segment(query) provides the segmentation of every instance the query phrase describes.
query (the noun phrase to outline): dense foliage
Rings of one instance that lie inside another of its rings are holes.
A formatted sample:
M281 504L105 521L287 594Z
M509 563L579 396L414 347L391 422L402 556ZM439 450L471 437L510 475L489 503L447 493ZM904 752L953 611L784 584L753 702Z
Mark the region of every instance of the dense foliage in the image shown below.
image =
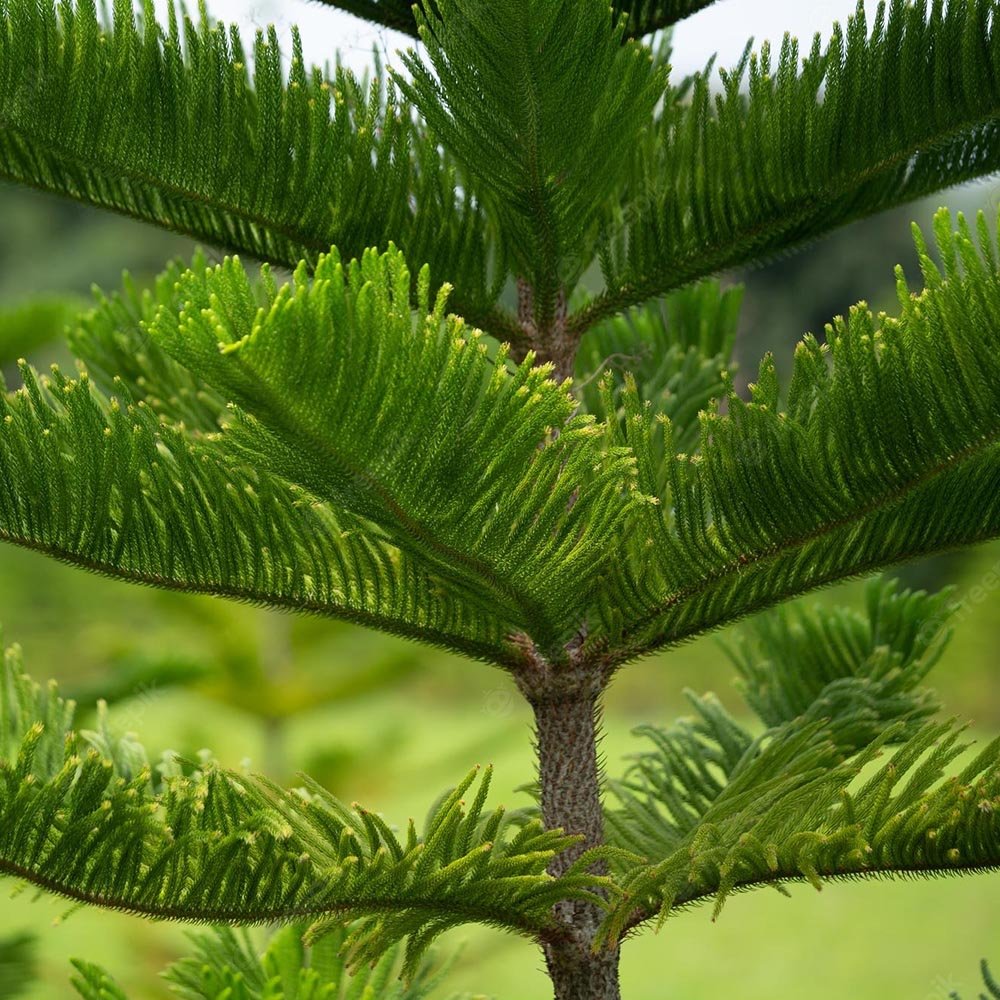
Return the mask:
M403 835L377 813L341 803L314 781L292 791L209 762L149 761L137 739L74 726L72 704L26 678L11 650L0 686L0 870L76 901L157 917L231 924L309 922L310 953L288 932L260 960L233 934L198 938L199 956L170 973L182 996L217 996L239 984L246 997L382 990L395 970L421 990L431 941L459 923L483 922L539 943L558 998L616 997L619 947L638 926L702 900L787 881L978 871L1000 867L1000 741L967 760L960 728L934 719L936 702L920 685L945 643L950 599L873 584L866 616L816 609L760 619L733 653L757 727L743 725L710 696L693 698L694 718L644 730L652 745L603 793L597 748L601 693L625 664L839 580L1000 535L1000 277L995 223L938 213L932 242L915 230L922 288L899 272L894 316L859 305L798 345L786 386L768 355L746 395L736 389L732 354L740 296L711 277L722 269L768 259L845 223L1000 168L1000 10L994 0L892 1L867 22L863 9L802 58L796 41L747 53L712 92L710 72L672 81L667 43L650 36L708 3L527 0L346 1L331 4L420 38L397 73L307 69L297 34L286 68L273 28L245 46L238 30L211 21L116 0L109 19L92 0L0 0L0 177L131 216L263 261L250 271L235 257L173 265L147 290L130 281L71 324L79 371L19 369L18 386L0 396L0 539L124 580L344 619L455 651L507 671L536 714L539 806L509 814L486 807L490 779L469 774ZM81 962L77 982L85 996L117 995L105 972ZM336 933L351 966L373 965L371 980L345 980L324 935ZM41 304L9 324L52 325Z

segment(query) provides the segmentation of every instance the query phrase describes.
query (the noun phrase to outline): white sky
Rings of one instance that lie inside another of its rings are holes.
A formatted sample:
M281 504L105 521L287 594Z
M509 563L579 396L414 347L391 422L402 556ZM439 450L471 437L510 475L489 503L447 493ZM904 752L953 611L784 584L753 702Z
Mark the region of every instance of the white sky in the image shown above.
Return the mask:
M714 5L681 23L675 31L674 70L680 76L702 68L712 52L719 52L721 66L735 64L749 37L753 36L758 44L766 39L778 44L786 30L803 41L809 41L817 30L827 37L833 21L845 21L857 6L855 0L718 0ZM208 11L218 20L238 22L245 30L244 38L252 39L251 27L274 23L286 41L292 24L300 26L307 61L323 65L339 47L347 64L360 71L369 62L372 44L376 43L388 62L395 62L393 54L412 43L406 36L374 27L354 17L306 0L207 0ZM876 0L866 0L865 7L872 13L877 7Z

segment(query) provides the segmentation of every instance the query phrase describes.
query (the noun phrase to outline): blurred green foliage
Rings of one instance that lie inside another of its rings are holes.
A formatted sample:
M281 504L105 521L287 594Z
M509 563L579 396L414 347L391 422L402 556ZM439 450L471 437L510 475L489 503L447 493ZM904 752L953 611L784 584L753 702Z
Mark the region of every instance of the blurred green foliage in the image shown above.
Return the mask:
M36 939L34 933L22 932L0 938L0 1000L12 1000L25 994L35 976L35 959Z

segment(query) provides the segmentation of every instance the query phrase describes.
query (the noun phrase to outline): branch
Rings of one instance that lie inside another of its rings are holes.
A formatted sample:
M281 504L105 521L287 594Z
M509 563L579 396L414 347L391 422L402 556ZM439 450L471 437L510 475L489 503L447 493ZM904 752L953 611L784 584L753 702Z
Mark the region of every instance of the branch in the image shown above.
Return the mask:
M726 417L715 408L702 415L701 445L697 454L666 455L665 469L654 466L647 442L649 418L635 401L625 437L639 457L639 489L650 493L665 481L661 507L640 510L646 526L631 533L616 573L599 596L605 627L592 633L592 651L613 666L656 648L673 644L818 586L928 554L1000 535L1000 408L996 392L1000 377L992 336L1000 326L1000 284L989 226L980 217L977 254L969 226L961 218L957 234L945 212L934 223L945 269L940 273L922 242L917 243L927 287L917 296L899 277L900 318L874 317L863 304L828 329L826 346L808 336L798 347L785 410L779 404L779 387L772 359L764 359L749 403L730 392Z
M576 870L556 881L544 872L552 857L574 841L533 821L514 833L506 824L503 809L484 813L490 774L470 773L434 810L421 836L412 824L402 841L377 814L344 805L316 784L286 792L262 779L209 764L193 771L171 758L153 772L142 748L129 736L110 742L107 735L72 732L72 705L61 702L52 686L43 692L20 672L16 651L8 651L0 678L0 871L79 902L160 918L241 924L312 919L314 936L354 920L347 946L354 966L377 961L400 940L408 939L404 972L414 972L433 937L464 922L480 922L535 938L553 926L552 905L562 898L590 898L608 881Z
M800 65L798 43L787 38L774 68L768 46L723 75L724 95L713 97L706 74L696 78L690 101L682 100L686 86L668 101L657 127L637 149L630 188L603 255L606 291L569 320L570 329L579 333L609 315L711 273L765 259L844 224L1000 169L1000 29L992 0L973 0L947 7L893 3L887 17L882 7L869 34L862 9L848 23L846 38L837 25L827 51L821 51L818 36L809 56ZM742 88L749 75L749 98Z
M516 325L495 303L506 277L506 264L490 245L484 213L458 187L454 166L377 72L370 89L340 68L332 80L305 66L296 34L287 78L275 29L257 35L249 57L235 27L179 21L172 6L166 31L157 24L152 3L145 1L138 26L131 3L116 2L113 27L104 24L90 0L67 6L29 0L0 0L0 177L120 213L229 249L293 268L303 259L312 260L336 241L351 256L394 239L417 268L428 260L458 288L454 300L470 319L504 340L517 335Z
M573 414L577 404L565 386L556 386L546 366L532 369L530 358L510 373L503 350L491 361L479 336L454 317L445 320L445 294L429 304L430 280L425 268L418 280L418 319L413 318L406 300L413 281L400 253L393 248L381 257L373 251L346 267L335 252L318 261L312 281L302 267L291 284L277 289L266 271L257 291L237 260L184 276L177 285L174 309L162 308L149 329L154 341L237 409L221 441L231 453L380 528L395 546L449 585L454 598L512 623L557 656L587 603L593 567L607 559L618 528L638 498L631 493L632 459L624 449L609 447L592 418Z
M178 591L212 594L304 612L333 616L448 648L494 663L505 663L513 655L504 651L508 626L481 609L471 608L452 596L424 568L396 550L377 530L343 511L334 510L264 470L242 464L218 441L197 440L180 427L163 425L149 406L104 398L91 388L87 376L72 381L57 371L41 382L24 366L24 387L0 402L0 539L108 576Z
M220 927L208 932L188 933L192 953L173 962L163 974L174 992L191 1000L210 1000L230 996L261 998L269 987L277 987L283 997L305 996L318 1000L333 1000L342 996L351 997L392 995L393 1000L424 1000L438 984L445 968L432 958L423 959L407 981L387 990L387 984L400 975L405 959L403 946L392 947L372 968L359 969L351 976L340 953L350 929L334 931L310 947L303 943L304 926L291 925L270 936L262 955L254 946L248 933ZM90 962L73 960L77 974L72 983L84 1000L127 1000L124 994L106 971Z
M648 122L665 83L663 71L653 66L647 49L624 41L624 18L616 24L603 0L531 0L501 7L472 0L437 0L417 17L427 62L412 51L403 56L411 78L396 77L397 83L462 166L500 224L501 241L519 275L533 291L534 326L544 335L555 322L560 297L570 290L593 257L599 211L620 183L625 158L605 155L609 148L629 149Z
M742 759L731 780L685 836L679 847L661 862L637 866L620 878L625 894L603 927L603 941L611 945L630 929L658 915L661 922L676 909L713 897L716 916L733 891L803 879L819 889L826 880L907 875L928 876L1000 869L1000 740L994 741L954 777L941 783L947 767L967 748L958 742L960 732L950 723L924 726L856 791L852 785L885 744L885 735L843 763L836 762L834 745L826 740L822 726L795 724L774 732L754 760Z
M613 0L611 6L616 21L624 14L627 18L627 37L641 37L667 27L711 4L715 0ZM342 10L388 28L408 34L415 38L419 37L418 24L413 12L414 5L407 0L317 0L322 3Z

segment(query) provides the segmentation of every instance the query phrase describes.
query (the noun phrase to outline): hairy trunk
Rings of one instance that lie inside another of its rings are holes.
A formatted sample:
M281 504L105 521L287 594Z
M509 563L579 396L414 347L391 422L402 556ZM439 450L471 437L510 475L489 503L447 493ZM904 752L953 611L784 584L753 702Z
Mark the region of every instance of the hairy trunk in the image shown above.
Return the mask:
M531 700L535 715L543 819L548 828L562 827L566 832L583 835L582 842L555 859L549 871L556 877L564 873L585 851L604 843L604 830L597 745L599 711L596 694L584 691ZM593 941L603 913L594 903L566 902L557 905L557 915L565 933L545 946L545 957L557 1000L618 1000L618 950L593 953Z
M578 343L578 337L569 330L567 324L568 312L566 290L560 288L551 309L551 315L540 323L535 311L535 290L523 279L518 279L518 318L527 343L534 352L538 364L549 362L554 366L553 375L560 381L573 377ZM515 360L519 352L514 352Z

